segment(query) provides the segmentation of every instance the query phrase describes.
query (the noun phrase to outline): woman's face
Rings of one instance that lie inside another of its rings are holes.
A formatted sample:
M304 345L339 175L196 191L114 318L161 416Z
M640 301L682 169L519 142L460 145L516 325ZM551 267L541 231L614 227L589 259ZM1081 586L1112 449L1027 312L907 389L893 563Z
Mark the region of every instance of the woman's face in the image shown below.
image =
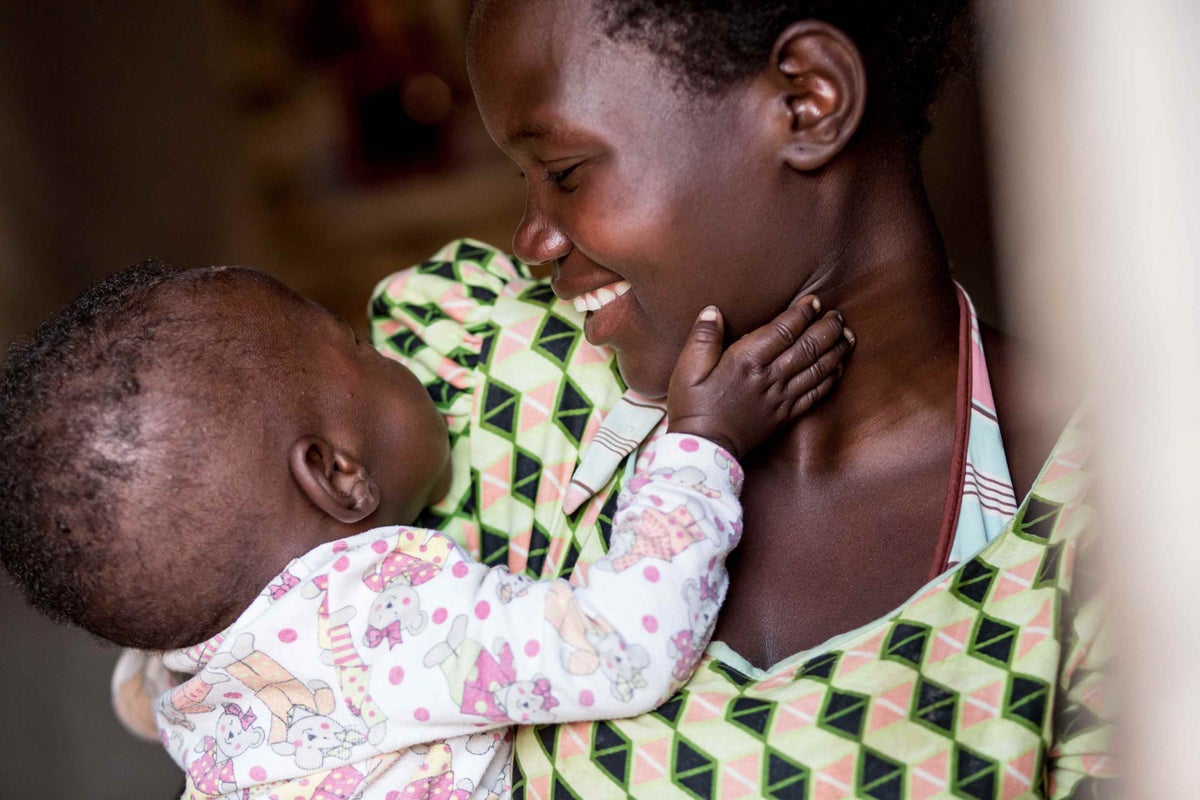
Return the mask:
M710 303L723 309L731 337L740 336L782 309L801 286L807 270L797 262L797 203L784 201L787 182L796 180L779 157L773 116L788 113L776 96L754 81L736 85L716 99L696 99L676 89L677 76L643 47L611 42L593 17L590 0L492 0L473 29L469 65L478 104L491 137L520 167L528 188L525 215L514 237L514 254L528 263L551 262L554 293L589 308L584 329L589 342L614 348L622 375L631 388L649 396L663 396L676 358L698 312Z

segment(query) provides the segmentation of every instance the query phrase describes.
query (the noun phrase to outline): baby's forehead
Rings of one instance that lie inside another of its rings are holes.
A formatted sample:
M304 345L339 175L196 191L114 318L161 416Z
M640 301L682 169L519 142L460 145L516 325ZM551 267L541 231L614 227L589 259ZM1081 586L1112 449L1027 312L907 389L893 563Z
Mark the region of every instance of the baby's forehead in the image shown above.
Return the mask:
M291 307L308 303L305 299L279 280L264 272L244 267L228 266L217 266L188 271L178 280L163 286L164 296L173 301L214 304L218 307L252 302L266 306Z
M224 340L242 337L260 338L267 332L279 329L291 320L329 313L321 307L307 300L278 280L265 273L240 267L217 267L198 271L189 279L181 280L165 286L154 300L158 314L163 320L175 322L196 336L211 331Z

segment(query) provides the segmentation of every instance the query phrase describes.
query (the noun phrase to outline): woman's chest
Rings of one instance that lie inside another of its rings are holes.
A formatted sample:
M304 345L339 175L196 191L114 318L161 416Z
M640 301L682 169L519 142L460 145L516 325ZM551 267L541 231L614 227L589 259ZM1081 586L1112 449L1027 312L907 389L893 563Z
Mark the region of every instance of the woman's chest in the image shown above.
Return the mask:
M877 480L812 487L807 491L782 492L769 481L749 478L744 493L745 535L729 563L731 583L714 638L725 643L760 669L878 618L895 609L929 580L941 535L945 504L946 470L930 468L906 475L906 480Z

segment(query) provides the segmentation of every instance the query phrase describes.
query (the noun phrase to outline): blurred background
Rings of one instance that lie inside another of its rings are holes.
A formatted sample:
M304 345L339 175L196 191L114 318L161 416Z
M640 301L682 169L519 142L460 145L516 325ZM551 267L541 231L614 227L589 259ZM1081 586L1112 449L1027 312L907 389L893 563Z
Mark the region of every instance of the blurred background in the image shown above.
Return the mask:
M135 261L153 256L178 265L239 264L261 268L336 311L365 332L365 300L376 282L392 271L423 260L451 237L474 236L508 249L525 191L516 169L492 145L478 120L465 75L465 0L219 0L173 5L154 0L76 2L0 4L0 346L20 337L88 284ZM165 798L178 795L182 780L160 748L131 739L110 716L108 682L117 651L78 631L57 628L30 613L7 585L0 590L0 689L14 724L0 725L0 798L38 796L104 798ZM958 278L971 292L984 319L1002 325L1012 314L996 297L992 220L977 71L964 51L965 68L943 88L924 158L928 186Z

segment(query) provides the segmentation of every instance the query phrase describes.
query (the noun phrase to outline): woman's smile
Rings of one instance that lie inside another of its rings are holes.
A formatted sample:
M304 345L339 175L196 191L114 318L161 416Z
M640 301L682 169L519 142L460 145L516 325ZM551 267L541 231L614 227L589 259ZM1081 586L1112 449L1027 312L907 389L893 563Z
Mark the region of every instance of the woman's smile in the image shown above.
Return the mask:
M630 328L630 308L634 300L628 281L620 281L587 294L574 298L575 309L580 310L580 301L585 301L584 335L592 345L611 345L620 350L615 339Z
M631 287L629 281L621 280L595 290L584 293L573 298L573 303L576 310L581 313L588 311L597 311L627 293Z

